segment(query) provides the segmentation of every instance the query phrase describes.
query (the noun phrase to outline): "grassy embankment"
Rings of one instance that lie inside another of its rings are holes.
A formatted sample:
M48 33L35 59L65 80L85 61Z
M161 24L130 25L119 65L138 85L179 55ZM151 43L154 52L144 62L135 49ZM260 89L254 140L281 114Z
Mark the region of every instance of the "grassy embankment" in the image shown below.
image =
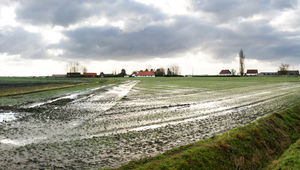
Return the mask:
M276 159L293 143L300 137L300 103L292 108L266 116L246 126L231 130L221 135L192 144L173 149L163 154L160 154L151 158L147 158L137 161L132 161L128 164L121 167L118 169L259 169L266 168L270 162ZM283 155L283 157L279 159L277 166L287 167L291 164L282 163L285 165L280 164L288 157L294 160L298 156L292 157ZM291 151L287 151L286 155L291 155L295 153L294 147L300 146L298 142L297 146L291 147Z
M283 170L292 169L299 170L300 168L300 139L298 139L297 142L296 142L290 146L288 150L286 150L282 156L277 160L273 161L271 165L266 168L268 169Z
M0 106L12 104L19 104L25 102L31 102L38 101L45 98L49 98L60 95L70 92L104 85L109 84L113 84L120 83L122 80L110 79L88 78L39 78L17 77L2 77L0 80Z

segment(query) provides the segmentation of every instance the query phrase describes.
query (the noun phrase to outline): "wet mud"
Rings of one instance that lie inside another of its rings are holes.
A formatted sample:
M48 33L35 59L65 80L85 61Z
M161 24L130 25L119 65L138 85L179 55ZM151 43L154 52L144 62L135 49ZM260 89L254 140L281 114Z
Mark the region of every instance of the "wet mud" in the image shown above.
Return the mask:
M176 147L192 143L199 140L210 137L218 133L253 122L258 118L274 111L283 109L294 105L300 98L300 85L296 83L282 83L224 90L184 89L168 86L153 87L154 94L143 93L147 90L138 86L139 81L128 81L118 85L111 85L80 91L50 99L37 103L27 103L15 106L0 107L0 164L2 168L7 169L67 168L83 169L82 168L116 167L131 160L154 155Z

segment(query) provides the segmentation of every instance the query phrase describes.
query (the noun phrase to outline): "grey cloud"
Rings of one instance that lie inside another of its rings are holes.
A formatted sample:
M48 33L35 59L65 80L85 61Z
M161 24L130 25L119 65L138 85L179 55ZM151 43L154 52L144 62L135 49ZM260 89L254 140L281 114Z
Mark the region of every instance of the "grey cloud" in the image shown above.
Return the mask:
M130 0L67 0L27 0L25 1L19 1L20 5L16 12L18 19L24 22L28 22L32 24L41 25L45 24L50 25L55 25L68 26L94 16L101 17L106 17L112 20L121 19L125 20L127 19L138 18L149 21L156 20L160 20L164 18L164 16L158 10Z
M65 36L69 39L61 42L58 46L65 50L65 57L84 58L103 60L107 59L130 60L157 57L172 57L179 53L188 51L195 48L199 48L204 51L208 52L218 59L224 60L233 59L240 48L244 48L248 58L267 60L271 60L283 58L297 58L300 52L298 47L300 44L299 38L289 39L285 38L292 36L288 33L274 31L264 20L256 23L248 22L240 23L237 27L238 32L230 29L216 27L207 23L203 23L196 18L184 17L177 17L175 23L170 25L162 25L150 26L142 30L134 32L124 32L118 28L106 27L87 27L65 32Z
M172 57L175 53L184 51L194 47L196 44L200 44L202 39L208 37L210 28L205 25L197 24L187 18L182 18L180 21L170 25L158 25L146 27L145 29L134 32L124 32L118 28L106 27L87 27L81 28L71 31L66 31L65 35L69 40L61 42L59 46L65 48L67 52L66 55L68 56L87 57L99 59L128 59L147 58L156 56ZM201 35L206 33L206 37Z
M217 19L216 22L226 22L229 20L235 19L241 17L243 18L250 17L256 14L265 14L269 12L272 12L289 8L295 8L297 5L297 0L250 0L252 1L246 0L195 0L191 0L195 10L199 10L203 12L206 12L211 14Z
M40 34L32 33L28 32L21 28L6 28L6 31L2 30L0 30L0 53L6 53L10 55L19 55L23 58L33 58L38 59L46 57L46 46L41 37Z

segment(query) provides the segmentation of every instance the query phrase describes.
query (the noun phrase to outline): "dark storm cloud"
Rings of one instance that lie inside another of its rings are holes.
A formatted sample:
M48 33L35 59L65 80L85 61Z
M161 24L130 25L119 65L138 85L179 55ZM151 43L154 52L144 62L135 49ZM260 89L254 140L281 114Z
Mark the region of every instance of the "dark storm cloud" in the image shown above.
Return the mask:
M292 58L297 57L300 51L296 47L300 45L299 38L284 38L286 37L295 36L288 33L281 32L277 32L264 21L256 22L244 22L237 25L237 32L227 28L221 28L211 24L203 23L196 18L186 17L177 17L175 23L168 25L163 25L149 26L142 30L134 32L125 32L117 28L107 27L85 27L70 31L66 31L65 36L69 39L61 42L58 46L63 48L66 52L67 57L102 59L116 59L121 60L145 58L158 57L171 57L178 53L188 51L194 48L198 48L211 54L220 59L233 59L240 48L244 48L247 53L248 58L262 59L263 60L278 59L286 57Z
M297 0L241 0L191 0L195 10L197 10L208 13L215 17L217 23L218 22L226 22L229 20L235 19L241 17L245 18L250 17L257 14L265 14L269 12L272 12L289 8L295 8L297 5Z
M69 39L66 41L62 41L59 46L67 50L67 56L87 57L99 59L129 59L144 58L164 56L165 57L172 57L173 54L190 49L200 44L211 34L210 31L211 28L200 23L196 24L190 18L184 17L173 24L169 25L161 24L162 25L149 26L141 30L133 32L125 32L117 28L109 27L85 27L70 31L66 31L65 36ZM206 36L202 35L206 34Z
M22 21L25 22L38 25L55 25L68 26L84 20L90 17L96 16L97 17L105 17L114 20L126 19L131 18L140 18L147 21L158 20L163 19L164 15L161 14L158 10L130 0L27 0L25 1L19 1L19 7L16 12L17 14L17 18Z
M31 58L36 59L45 58L46 56L46 51L45 44L42 40L42 38L40 34L32 33L28 32L21 28L6 28L6 30L5 31L0 29L0 53L6 53L10 55L19 55L23 58Z

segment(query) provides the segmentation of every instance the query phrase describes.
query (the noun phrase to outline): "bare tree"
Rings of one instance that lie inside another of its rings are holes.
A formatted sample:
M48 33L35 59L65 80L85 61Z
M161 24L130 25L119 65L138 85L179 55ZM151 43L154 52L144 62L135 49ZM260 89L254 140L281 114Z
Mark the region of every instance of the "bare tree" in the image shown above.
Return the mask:
M69 69L67 69L70 73L79 72L80 68L80 66L79 62L73 61L75 62L70 62L67 67Z
M172 74L171 70L170 69L169 67L167 70L167 76L171 76Z
M232 75L236 75L236 70L235 69L231 69L231 73Z
M83 66L82 71L83 73L87 73L88 70L87 69L85 66Z
M243 76L244 74L245 65L244 64L245 56L242 49L241 49L239 53L240 65L240 75Z
M281 64L279 68L280 74L285 75L287 75L289 68L289 64Z
M173 64L169 66L171 73L171 75L179 75L180 73L180 69L178 65L177 64Z

